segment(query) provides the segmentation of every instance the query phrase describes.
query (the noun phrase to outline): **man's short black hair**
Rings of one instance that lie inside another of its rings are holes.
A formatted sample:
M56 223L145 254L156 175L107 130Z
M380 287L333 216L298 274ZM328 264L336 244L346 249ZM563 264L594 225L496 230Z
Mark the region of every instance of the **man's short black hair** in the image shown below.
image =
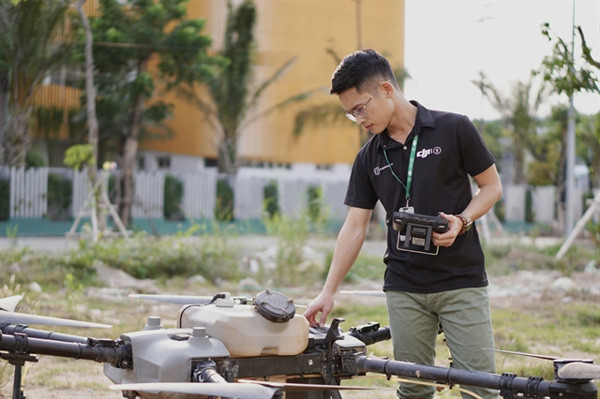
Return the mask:
M346 56L333 73L330 94L340 94L345 91L354 87L358 92L362 92L366 90L372 90L371 86L374 80L387 80L397 88L396 78L387 59L372 49L367 49L354 52Z

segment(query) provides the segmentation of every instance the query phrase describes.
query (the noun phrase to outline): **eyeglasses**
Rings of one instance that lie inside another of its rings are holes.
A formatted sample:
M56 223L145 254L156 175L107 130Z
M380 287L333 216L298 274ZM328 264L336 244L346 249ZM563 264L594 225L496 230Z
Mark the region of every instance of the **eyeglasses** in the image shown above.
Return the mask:
M367 106L377 91L379 87L378 85L377 87L373 92L369 98L365 103L365 104L360 107L356 109L356 108L352 110L345 114L347 118L356 123L358 123L357 118L359 117L364 119L367 115L366 110Z

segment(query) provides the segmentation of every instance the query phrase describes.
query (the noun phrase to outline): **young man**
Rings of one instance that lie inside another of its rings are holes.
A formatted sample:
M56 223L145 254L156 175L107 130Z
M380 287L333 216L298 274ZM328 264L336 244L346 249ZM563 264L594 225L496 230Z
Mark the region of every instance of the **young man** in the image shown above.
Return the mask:
M386 210L387 232L387 249L383 259L386 265L383 289L385 293L396 360L425 364L434 364L436 335L441 322L453 360L454 367L495 373L494 353L483 348L493 348L493 338L483 254L476 229L471 227L474 221L484 215L501 196L502 188L493 157L474 126L467 117L447 112L431 111L414 101L407 101L400 91L388 61L371 49L348 54L333 74L330 93L337 95L349 118L372 132L373 136L358 153L354 163L345 202L350 209L338 236L328 276L320 294L311 302L304 314L312 325L323 325L334 304L334 296L341 282L354 263L365 239L371 214L378 200ZM392 221L393 214L402 208L411 213L434 216L441 214L448 222L448 230L443 233L432 232L432 246L440 246L437 254L409 250L400 242ZM427 385L401 383L397 393L400 398L432 398L434 389ZM483 398L498 397L496 391L468 387ZM469 176L473 177L478 187L478 192L472 195Z

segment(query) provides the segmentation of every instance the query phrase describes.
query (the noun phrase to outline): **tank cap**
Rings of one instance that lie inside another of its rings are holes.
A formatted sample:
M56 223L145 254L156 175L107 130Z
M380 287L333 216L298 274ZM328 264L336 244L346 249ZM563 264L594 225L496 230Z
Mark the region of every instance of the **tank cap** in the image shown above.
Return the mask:
M278 323L283 323L288 321L294 317L295 313L295 306L292 300L283 294L276 292L272 292L268 289L257 294L254 300L254 304L259 314L268 320Z

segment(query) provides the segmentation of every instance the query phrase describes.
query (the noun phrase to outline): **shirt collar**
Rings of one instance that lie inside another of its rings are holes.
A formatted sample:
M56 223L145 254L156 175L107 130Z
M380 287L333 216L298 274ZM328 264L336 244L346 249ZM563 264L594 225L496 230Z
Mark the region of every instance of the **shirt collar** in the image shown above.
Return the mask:
M406 142L412 141L413 137L417 134L421 134L424 127L431 128L435 128L435 121L432 112L414 100L410 100L410 103L417 107L417 113L414 126L407 138ZM387 129L379 135L378 148L393 148L397 146L403 146L403 144L397 142L389 137Z

